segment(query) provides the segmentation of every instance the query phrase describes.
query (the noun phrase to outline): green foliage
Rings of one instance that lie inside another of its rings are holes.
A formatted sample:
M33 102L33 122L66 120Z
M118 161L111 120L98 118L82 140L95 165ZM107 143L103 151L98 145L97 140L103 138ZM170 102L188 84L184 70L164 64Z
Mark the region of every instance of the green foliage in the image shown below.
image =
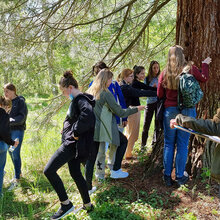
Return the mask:
M97 205L95 211L90 214L90 217L93 219L100 219L105 220L109 219L116 220L122 220L126 219L131 220L139 220L143 219L139 216L132 213L130 213L130 211L123 208L122 208L116 204L113 205L107 202L105 202L100 205Z
M10 180L14 174L14 169L10 157L8 157L5 169L6 173L4 180L4 196L0 201L0 219L49 219L52 214L58 210L60 204L57 195L43 173L44 168L52 155L60 145L60 131L62 128L62 123L65 117L68 106L68 103L63 106L56 115L52 117L47 129L36 130L34 126L36 113L42 108L34 103L41 103L42 105L49 106L47 101L49 97L44 95L39 97L32 95L26 98L29 106L29 111L27 127L24 140L21 151L22 161L22 177L20 186L11 192L6 191L10 184ZM156 188L149 187L149 191L140 190L138 191L133 187L120 181L113 181L108 177L104 182L98 185L98 189L91 197L92 202L95 206L95 210L88 214L84 211L80 211L76 214L70 214L65 219L69 219L87 220L92 219L96 220L111 219L128 219L132 220L147 219L196 219L196 215L181 204L181 197L177 193L189 193L189 187L185 190L178 191L174 189L171 191L164 192L160 187ZM75 184L67 171L67 165L64 165L58 172L65 185L69 197L77 208L81 207L82 201ZM194 187L194 197L198 194L198 198L204 201L210 200L205 194L197 193ZM218 218L220 213L216 211L218 207L212 207L212 216ZM137 154L140 146L136 146L136 152ZM133 182L130 178L131 184L135 184L135 178ZM153 129L152 129L149 136L152 136ZM214 204L214 198L210 201Z
M211 172L209 168L203 167L205 168L202 168L203 173L202 171L201 175L203 183L204 182L208 180L206 179L210 179L211 175Z
M182 219L187 220L196 220L197 219L195 215L192 213L185 213L182 217Z
M109 14L129 1L100 1L94 0L90 2L70 1L64 0L62 5L57 5L55 1L44 0L44 1L37 0L35 1L1 1L1 9L2 15L0 25L0 45L1 53L0 76L0 85L8 82L12 82L17 85L19 94L27 94L31 93L40 94L46 93L50 95L52 90L57 89L56 84L64 70L68 69L72 69L76 77L84 88L85 91L91 76L91 68L97 61L102 60L110 47L112 47L105 59L106 63L111 63L114 58L122 51L126 49L138 35L147 19L155 1L136 0L131 7L123 27L122 24L128 7L126 7L113 14L95 22L90 22ZM176 1L172 0L156 13L150 21L147 27L133 45L125 54L125 56L118 59L113 70L116 76L123 68L132 68L135 64L144 65L147 69L150 61L153 59L160 62L162 69L165 65L168 47L174 44L175 33L174 29L176 22ZM72 24L78 24L74 27L70 28ZM165 2L161 0L159 3ZM117 40L114 39L118 36Z

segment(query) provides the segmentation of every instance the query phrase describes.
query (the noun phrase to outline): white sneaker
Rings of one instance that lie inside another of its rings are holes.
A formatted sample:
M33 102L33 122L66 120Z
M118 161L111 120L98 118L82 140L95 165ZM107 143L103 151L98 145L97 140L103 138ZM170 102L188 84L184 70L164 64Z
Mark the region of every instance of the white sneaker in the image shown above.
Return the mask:
M92 189L88 191L89 195L91 195L93 193L97 190L97 187L93 186L95 187L92 187Z
M14 180L13 182L12 180L10 187L9 186L8 191L11 191L19 185L19 181L18 180Z
M110 177L114 179L125 178L127 178L129 174L128 172L121 171L123 170L122 169L116 170L118 171L111 170L111 174Z

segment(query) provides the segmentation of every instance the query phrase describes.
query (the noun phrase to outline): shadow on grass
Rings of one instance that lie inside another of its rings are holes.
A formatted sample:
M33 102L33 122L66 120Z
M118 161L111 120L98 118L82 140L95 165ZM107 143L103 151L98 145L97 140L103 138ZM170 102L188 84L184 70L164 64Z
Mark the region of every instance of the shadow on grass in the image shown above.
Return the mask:
M25 197L21 199L22 198L17 199L15 194L13 191L9 192L6 191L4 194L4 197L0 199L0 215L1 219L23 219L25 218L30 219L34 219L34 215L39 212L43 211L48 204L45 202L44 202L37 200L33 201ZM24 201L20 201L20 199L22 200Z
M43 170L29 170L28 176L30 176L32 180L31 180L27 178L22 177L21 181L19 182L21 183L20 185L22 189L22 193L25 194L28 192L32 192L33 194L37 191L45 193L51 193L49 192L53 191L53 187L51 185L48 180L43 173Z

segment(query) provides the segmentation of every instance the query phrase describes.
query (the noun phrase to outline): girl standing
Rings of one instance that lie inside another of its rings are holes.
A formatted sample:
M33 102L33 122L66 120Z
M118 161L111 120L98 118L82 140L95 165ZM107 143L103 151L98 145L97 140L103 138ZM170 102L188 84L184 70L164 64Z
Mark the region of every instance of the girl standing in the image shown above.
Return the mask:
M142 136L141 148L144 149L146 145L148 137L148 134L150 126L153 116L155 117L154 126L154 132L153 136L152 145L156 142L159 130L159 126L158 121L156 118L157 110L157 97L150 97L148 98L147 99L147 103L145 111L144 119L144 123L143 127ZM145 79L145 84L152 87L157 88L158 82L158 77L160 73L160 67L158 62L156 61L151 61L148 73L148 75Z
M166 186L170 186L175 182L171 179L171 175L173 168L173 164L175 144L177 146L177 150L175 163L176 173L176 178L178 185L183 185L188 181L189 177L184 174L188 151L188 143L190 134L183 131L170 128L170 120L175 118L178 113L195 118L196 116L196 108L183 108L181 111L178 107L178 91L179 77L182 72L186 70L196 78L200 82L206 82L209 76L208 73L208 64L212 61L209 57L205 59L202 63L202 69L201 73L197 67L186 62L183 50L183 48L177 45L170 48L168 54L168 58L167 65L165 69L161 74L159 78L157 92L158 97L161 98L166 97L164 105L165 108L164 113L163 125L164 127L164 153L163 157L164 169L164 181Z
M101 146L105 146L105 142L117 146L116 159L112 170L111 171L111 178L124 178L128 176L128 173L121 170L121 163L126 149L126 145L120 143L124 141L125 137L118 129L116 120L115 115L122 117L126 117L139 111L144 109L144 106L137 106L133 108L130 107L126 109L122 109L120 105L117 104L113 95L108 89L109 86L112 82L113 73L108 69L104 69L99 72L94 81L92 85L89 89L88 92L93 95L96 99L96 104L94 110L96 117L96 124L95 128L94 139L96 147L97 154ZM102 161L97 159L97 169L101 170L101 171L105 169L105 163L104 165L105 158L104 157ZM94 166L96 158L94 157L90 162L90 167ZM91 171L89 180L92 180L92 175ZM88 169L92 171L94 169Z
M13 140L17 138L19 139L19 144L15 149L13 152L9 152L13 163L14 165L15 172L15 176L13 180L12 181L11 185L8 190L10 191L11 190L18 185L21 175L21 157L20 153L21 151L21 147L24 135L24 132L26 128L26 121L28 112L24 97L22 96L18 96L16 92L16 87L11 83L9 83L4 86L4 96L12 101L12 108L9 115L10 119L10 122L11 136Z
M108 166L112 171L114 164L114 163L120 155L118 155L117 147L108 143L105 144L107 145L100 145L99 148L99 152L97 156L97 161L98 161L103 164L105 164L104 159L105 159L106 151L109 148ZM120 87L117 81L114 81L109 85L108 89L113 95L117 103L120 104L121 108L126 109L126 104ZM93 73L96 77L100 70L104 69L108 69L107 65L102 61L96 63L93 67ZM119 131L122 133L124 128L127 124L127 118L121 118L116 115L115 116ZM105 170L98 169L97 165L95 175L98 180L104 179L105 174ZM125 136L121 142L120 146L126 149L127 145L127 141ZM91 86L93 82L91 82L90 85Z
M136 114L129 116L128 120L128 124L125 131L126 136L128 140L128 144L125 157L127 158L125 159L131 159L132 157L132 151L135 143L138 139L139 134L140 122L140 112L137 112ZM134 66L134 79L131 85L133 88L137 89L141 89L149 91L149 90L154 91L158 90L154 87L148 86L142 82L145 78L145 68L142 66ZM139 97L133 97L130 102L131 107L132 106L136 106L140 105L140 102ZM156 96L156 91L155 93L155 98Z
M62 139L62 143L60 147L54 154L49 161L44 170L44 173L55 190L58 195L61 205L57 212L50 219L59 219L63 217L72 211L73 211L74 207L72 203L68 198L67 194L62 181L56 171L66 163L68 163L69 170L70 174L74 180L81 195L84 204L83 208L90 212L93 208L90 199L86 182L81 172L80 168L80 164L85 162L90 154L93 140L93 136L95 123L95 116L93 112L93 107L95 103L93 96L81 92L78 88L78 84L73 75L71 71L66 71L63 76L60 80L59 85L62 92L64 96L68 97L71 101L67 114L66 118L63 124Z
M7 145L11 145L15 147L17 147L19 143L19 141L16 141L12 140L10 132L9 120L9 116L7 112L10 111L12 105L11 100L5 98L1 96L0 97L0 198L2 195L2 190L4 171L4 167L5 167L7 151L8 147Z

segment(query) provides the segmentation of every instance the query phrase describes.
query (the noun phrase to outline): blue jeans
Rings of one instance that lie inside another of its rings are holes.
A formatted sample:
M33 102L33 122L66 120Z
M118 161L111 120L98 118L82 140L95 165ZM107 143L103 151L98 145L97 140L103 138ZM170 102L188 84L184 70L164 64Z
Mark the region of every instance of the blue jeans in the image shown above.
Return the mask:
M2 189L3 181L4 169L6 161L7 151L8 147L6 143L1 141L0 142L0 195L1 197Z
M20 179L21 169L21 161L20 152L23 139L24 135L24 130L11 130L11 137L14 141L17 137L19 140L19 145L15 148L16 149L12 152L9 151L9 153L11 157L12 161L14 165L15 173L15 177L16 179Z
M163 121L164 129L164 154L163 158L164 168L165 169L164 174L168 176L170 176L172 172L173 168L173 163L175 147L176 144L177 150L175 163L176 173L176 177L180 179L183 175L185 170L185 166L187 161L188 149L188 145L190 134L186 132L176 129L171 129L170 126L170 120L175 118L177 114L181 113L182 114L187 116L196 117L196 109L194 108L186 108L180 111L177 107L167 107L164 111L164 117Z

